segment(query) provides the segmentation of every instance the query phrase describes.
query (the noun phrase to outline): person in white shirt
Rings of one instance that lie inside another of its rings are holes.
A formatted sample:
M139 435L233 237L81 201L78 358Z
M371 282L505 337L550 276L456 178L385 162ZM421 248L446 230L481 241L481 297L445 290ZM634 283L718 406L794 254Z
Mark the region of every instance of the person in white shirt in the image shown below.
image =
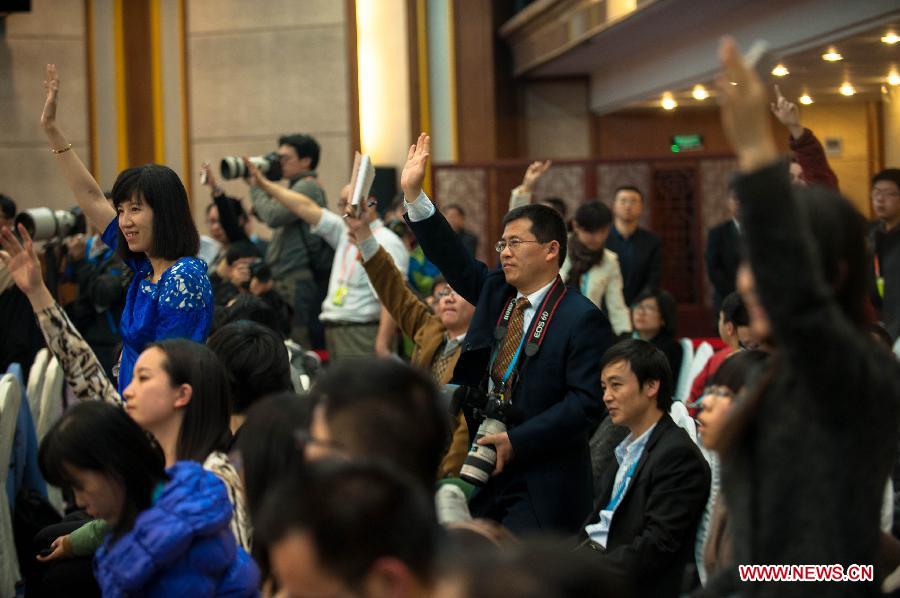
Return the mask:
M340 216L320 206L309 198L266 179L252 164L246 161L253 185L257 185L310 225L312 232L320 236L336 250L329 280L328 292L323 302L320 318L325 325L326 343L330 361L375 354L385 357L393 354L393 341L397 326L388 312L382 307L361 263L358 249L351 241L348 228ZM364 219L368 222L374 236L390 255L398 268L405 275L408 267L409 255L403 243L396 234L386 228L377 216L374 206L362 207ZM346 209L350 194L350 186L342 188L338 209L342 212Z

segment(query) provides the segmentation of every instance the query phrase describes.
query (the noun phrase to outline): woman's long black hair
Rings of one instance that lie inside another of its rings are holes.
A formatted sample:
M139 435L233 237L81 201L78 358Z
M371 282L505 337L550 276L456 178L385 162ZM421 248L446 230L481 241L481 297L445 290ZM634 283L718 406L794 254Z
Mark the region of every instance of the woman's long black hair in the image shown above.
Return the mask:
M163 452L151 436L143 430L119 407L98 400L79 404L66 411L48 432L40 446L38 458L41 472L48 483L58 486L72 486L74 482L71 467L105 474L122 486L124 498L120 517L112 532L117 536L130 530L139 513L151 506L152 494L156 485L167 480Z

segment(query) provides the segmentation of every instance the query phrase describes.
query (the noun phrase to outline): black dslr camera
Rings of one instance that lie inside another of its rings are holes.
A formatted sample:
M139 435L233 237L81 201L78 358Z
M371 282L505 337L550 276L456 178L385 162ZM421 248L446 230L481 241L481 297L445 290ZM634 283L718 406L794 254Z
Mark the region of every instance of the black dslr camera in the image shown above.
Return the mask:
M497 454L494 445L480 445L476 442L486 435L505 432L508 426L514 418L514 411L510 402L497 393L487 393L480 389L466 386L459 386L453 392L451 399L452 411L456 412L463 406L471 407L476 418L481 420L476 435L461 469L460 478L476 486L484 486L491 476L496 465Z

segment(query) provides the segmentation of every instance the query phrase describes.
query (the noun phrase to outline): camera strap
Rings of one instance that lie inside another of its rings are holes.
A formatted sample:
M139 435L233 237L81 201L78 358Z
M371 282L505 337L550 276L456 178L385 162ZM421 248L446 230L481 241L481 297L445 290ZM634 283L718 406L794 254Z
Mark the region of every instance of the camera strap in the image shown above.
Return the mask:
M530 325L528 334L524 334L518 348L501 380L500 389L505 388L514 371L518 373L527 363L529 359L537 353L546 336L551 320L568 289L558 275L535 314ZM512 296L498 319L494 335L497 342L488 367L488 374L492 369L499 349L508 331L509 324L518 296ZM519 361L524 347L525 360Z

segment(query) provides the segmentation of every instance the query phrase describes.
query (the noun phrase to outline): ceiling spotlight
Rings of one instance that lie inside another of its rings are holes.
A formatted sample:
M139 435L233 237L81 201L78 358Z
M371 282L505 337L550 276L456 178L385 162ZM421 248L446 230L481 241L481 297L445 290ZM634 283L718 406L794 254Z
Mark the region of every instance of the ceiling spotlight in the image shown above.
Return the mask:
M832 62L836 62L842 60L843 56L839 53L838 53L834 47L830 47L826 53L822 55L822 59L826 61Z
M705 87L700 84L694 86L692 91L692 95L696 100L701 101L705 100L709 97L709 93Z
M845 81L841 86L839 90L841 94L848 97L852 96L856 93L856 89L854 87L849 81Z
M783 77L789 74L789 70L782 64L780 63L772 69L771 74L778 77Z
M894 31L890 31L884 36L880 38L882 42L889 45L893 45L900 41L900 37Z
M889 73L887 77L887 83L892 86L900 85L900 74L895 66Z
M661 107L666 110L674 110L678 105L673 96L670 92L665 92L662 97L661 103Z
M803 105L810 105L814 103L814 102L813 98L806 93L803 94L803 95L799 97L799 102Z

